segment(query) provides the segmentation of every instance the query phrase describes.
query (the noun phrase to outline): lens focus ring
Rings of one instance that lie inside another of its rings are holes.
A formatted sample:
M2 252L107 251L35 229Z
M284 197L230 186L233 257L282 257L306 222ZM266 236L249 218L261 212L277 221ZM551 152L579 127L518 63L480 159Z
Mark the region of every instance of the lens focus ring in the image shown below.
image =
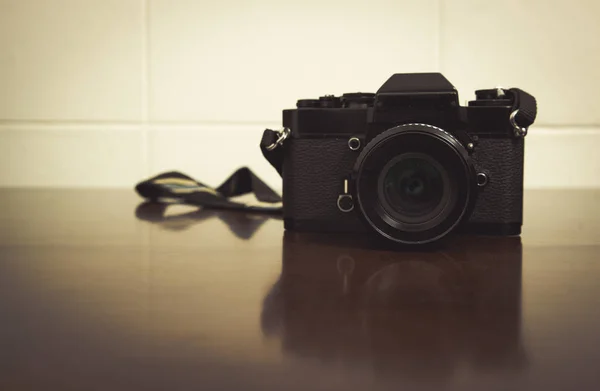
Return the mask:
M424 124L406 124L389 129L376 137L364 147L354 167L356 203L369 225L384 237L400 243L424 243L436 240L444 236L455 228L469 212L473 205L475 180L475 171L467 151L453 135L435 126Z

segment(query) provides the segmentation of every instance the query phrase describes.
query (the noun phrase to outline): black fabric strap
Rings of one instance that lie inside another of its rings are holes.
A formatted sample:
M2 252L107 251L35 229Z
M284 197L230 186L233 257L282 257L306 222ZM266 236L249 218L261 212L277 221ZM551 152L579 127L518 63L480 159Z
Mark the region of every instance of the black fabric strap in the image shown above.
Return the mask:
M258 177L249 168L240 168L221 185L215 189L201 183L184 174L177 172L167 172L143 181L136 185L135 189L140 196L151 202L168 203L182 203L217 209L243 210L264 213L281 213L281 197ZM230 200L229 198L252 193L261 204L257 205Z
M515 118L516 123L521 127L527 128L534 123L537 115L537 106L536 99L528 93L518 88L513 88L508 91L512 94L513 100L513 110L519 110Z

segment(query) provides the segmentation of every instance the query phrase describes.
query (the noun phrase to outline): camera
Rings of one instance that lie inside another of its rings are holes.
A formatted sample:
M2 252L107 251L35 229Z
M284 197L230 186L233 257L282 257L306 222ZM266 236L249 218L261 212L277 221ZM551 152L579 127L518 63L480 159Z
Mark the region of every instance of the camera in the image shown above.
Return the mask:
M376 93L347 93L340 96L327 95L319 98L297 100L297 108L283 111L283 129L268 150L280 154L283 183L283 211L285 228L293 231L376 233L385 238L401 244L422 244L437 241L452 232L465 232L488 235L520 235L522 226L524 138L537 113L536 98L519 89L492 88L475 91L476 99L460 106L457 90L441 73L417 73L413 74L393 74Z

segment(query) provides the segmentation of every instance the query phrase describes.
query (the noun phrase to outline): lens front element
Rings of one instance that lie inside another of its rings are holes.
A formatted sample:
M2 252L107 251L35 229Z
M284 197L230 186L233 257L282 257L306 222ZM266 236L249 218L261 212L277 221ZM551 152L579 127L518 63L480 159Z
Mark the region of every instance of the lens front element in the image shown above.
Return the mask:
M379 197L383 208L395 218L408 224L418 225L423 224L435 219L448 207L450 196L450 183L449 174L433 157L420 153L405 153L391 160L383 169L380 175L378 187Z

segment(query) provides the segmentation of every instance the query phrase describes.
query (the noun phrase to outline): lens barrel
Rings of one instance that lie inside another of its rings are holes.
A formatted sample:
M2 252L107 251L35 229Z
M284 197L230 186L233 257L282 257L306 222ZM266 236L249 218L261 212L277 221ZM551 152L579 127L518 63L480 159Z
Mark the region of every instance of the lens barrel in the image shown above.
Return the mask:
M455 228L469 215L474 203L476 191L475 170L466 149L454 136L440 128L424 124L406 124L389 129L371 140L361 152L354 167L354 194L360 211L368 224L377 232L388 239L402 244L421 244L435 241L445 236Z

